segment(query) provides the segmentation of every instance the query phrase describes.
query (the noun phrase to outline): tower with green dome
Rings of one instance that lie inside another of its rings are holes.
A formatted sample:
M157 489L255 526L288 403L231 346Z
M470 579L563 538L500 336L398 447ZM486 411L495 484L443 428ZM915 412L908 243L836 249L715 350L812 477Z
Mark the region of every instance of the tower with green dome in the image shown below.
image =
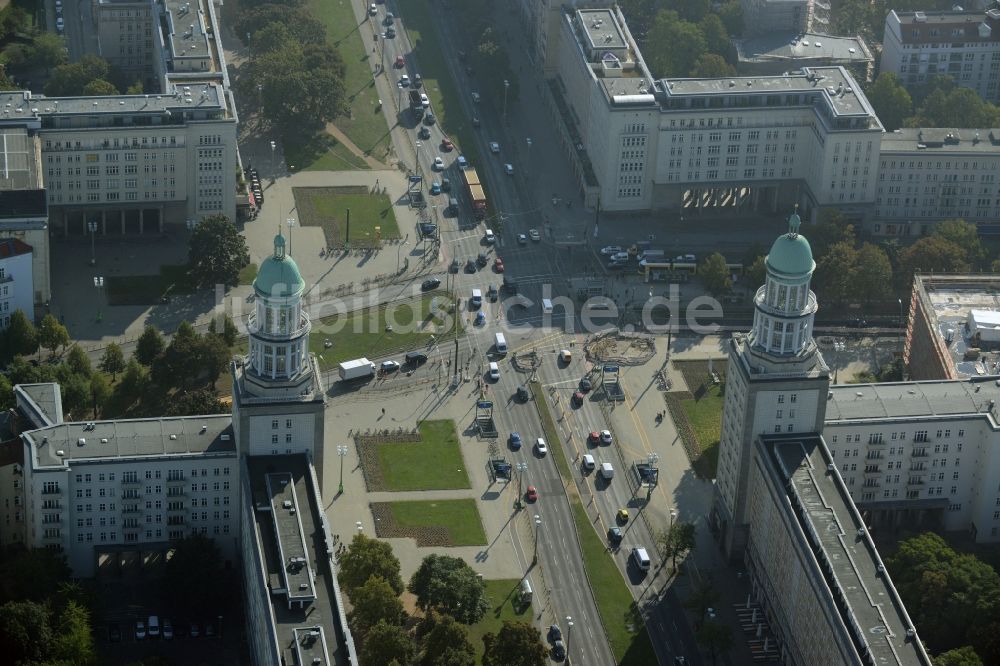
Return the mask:
M318 473L322 474L323 413L325 394L316 360L309 351L309 340L312 324L302 304L305 284L296 262L286 251L286 242L280 231L274 238L273 253L262 262L253 285L254 306L246 321L249 337L248 354L233 365L234 429L243 452L252 455L272 455L307 452L312 456Z
M761 434L822 432L830 372L813 338L814 317L819 305L809 285L816 266L808 240L800 232L801 220L795 211L789 217L788 231L775 240L765 260L766 272L765 284L755 293L753 326L748 334L734 334L730 342L722 426L720 438L716 489L711 521L727 555L734 560L742 559L751 520L748 483L754 441Z

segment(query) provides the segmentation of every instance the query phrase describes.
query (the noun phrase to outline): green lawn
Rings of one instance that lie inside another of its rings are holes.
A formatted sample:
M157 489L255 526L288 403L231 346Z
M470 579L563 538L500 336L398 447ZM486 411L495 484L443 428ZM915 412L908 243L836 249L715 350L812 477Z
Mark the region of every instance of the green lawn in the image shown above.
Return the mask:
M360 31L370 34L374 26L366 19L359 27L349 0L308 0L307 5L315 16L326 26L328 42L341 53L346 69L344 85L350 112L334 122L358 148L377 159L384 159L389 140L389 130L383 113L377 109L378 94L373 86L373 55L363 44ZM336 146L337 142L326 135L317 138L309 137L309 143L292 141L295 148L292 155L286 154L287 161L298 169L330 169L330 164L345 163L347 150Z
M158 275L114 276L106 278L106 288L109 305L152 305L161 303L163 297L173 294L192 294L197 288L190 278L187 265L162 265Z
M619 664L625 666L643 666L657 662L647 631L635 618L632 595L616 564L606 549L604 537L595 531L579 498L573 491L568 496L572 505L585 565L603 623L608 635L614 655ZM538 390L535 399L544 432L561 473L566 478L571 478L567 461L558 439L558 434L549 406L542 393ZM638 625L638 632L632 630L631 623Z
M366 162L333 136L324 133L311 136L285 136L283 145L287 162L291 171L311 170L324 171L364 170L371 169Z
M520 612L514 607L521 579L497 579L484 581L487 596L490 602L490 608L481 621L468 627L469 638L477 653L477 664L481 661L484 650L482 638L487 633L498 633L504 620L517 620L532 624L532 605L527 605Z
M330 369L343 361L363 357L375 358L397 352L426 349L432 335L440 336L449 333L453 324L450 317L442 320L440 308L452 308L451 301L447 294L441 293L436 296L424 295L420 299L387 304L344 315L332 315L313 323L313 330L310 336L310 350L318 356L322 369ZM432 315L431 304L436 297L439 304L439 309ZM427 322L425 328L420 328L413 322ZM391 332L385 331L387 322L393 327ZM333 344L329 347L325 346L327 341Z
M394 522L397 526L405 528L439 527L447 528L454 546L487 545L486 534L474 499L413 501L390 502Z
M354 247L367 247L375 244L376 226L380 227L380 233L383 240L401 238L393 207L389 197L383 194L369 194L365 187L295 187L293 193L301 224L305 226L320 226L323 230L329 247L341 247L349 240ZM347 238L347 210L350 210L350 239Z
M239 271L239 285L251 285L255 279L258 271L258 265L252 262Z
M466 92L452 80L442 55L454 47L439 42L428 0L410 0L399 8L413 50L411 55L419 65L421 75L434 112L442 129L455 143L468 160L477 165L480 157L472 134L477 131L463 111L458 96Z
M722 384L708 386L700 399L691 399L680 401L695 434L701 454L696 463L699 473L706 478L715 478L718 455L718 448L721 431L721 422L724 404L724 397Z
M377 446L377 458L387 490L394 491L461 489L471 487L461 452L454 421L448 420L423 421L418 425L423 441L415 442L384 443Z

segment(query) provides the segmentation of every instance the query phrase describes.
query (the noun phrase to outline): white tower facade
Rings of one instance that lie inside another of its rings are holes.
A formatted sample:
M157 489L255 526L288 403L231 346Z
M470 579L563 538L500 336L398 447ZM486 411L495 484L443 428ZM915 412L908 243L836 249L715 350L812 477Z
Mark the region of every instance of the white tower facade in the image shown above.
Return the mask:
M712 526L719 536L728 555L734 559L742 556L747 532L748 480L753 442L757 436L771 433L822 432L830 373L813 339L813 326L818 304L810 284L815 265L809 243L798 231L801 223L797 213L789 217L789 231L775 241L766 259L766 281L756 292L753 327L748 335L734 335L730 344L715 500L712 516Z
M241 453L251 455L279 455L307 452L310 456L322 482L325 394L316 360L309 351L310 320L302 305L305 283L294 260L286 252L286 241L280 233L275 237L273 254L262 262L254 282L255 306L246 323L249 336L249 354L233 365L233 428Z

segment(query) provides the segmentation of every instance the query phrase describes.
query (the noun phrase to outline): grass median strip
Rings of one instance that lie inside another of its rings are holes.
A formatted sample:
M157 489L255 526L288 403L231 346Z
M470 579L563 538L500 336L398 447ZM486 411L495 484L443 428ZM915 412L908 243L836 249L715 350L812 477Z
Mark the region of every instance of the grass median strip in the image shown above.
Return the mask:
M617 662L624 666L637 666L656 663L656 657L647 632L638 614L630 591L624 580L601 535L596 532L573 484L566 490L573 511L585 566L599 612ZM573 479L550 408L543 394L535 391L535 402L545 434L561 474L567 480Z
M460 489L471 487L461 451L454 421L448 420L422 421L418 426L421 437L420 442L395 442L378 444L377 457L386 490L398 491Z
M461 546L484 545L488 542L474 499L410 501L389 502L395 526L403 530L441 529L448 531L450 546Z

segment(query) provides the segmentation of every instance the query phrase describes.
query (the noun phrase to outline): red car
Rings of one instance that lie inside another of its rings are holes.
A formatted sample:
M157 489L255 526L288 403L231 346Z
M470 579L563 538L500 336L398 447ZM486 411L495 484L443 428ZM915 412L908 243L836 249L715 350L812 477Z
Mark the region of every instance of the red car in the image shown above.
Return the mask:
M600 433L595 431L589 433L588 440L591 443L596 445L600 443Z
M573 405L578 407L583 405L584 399L584 393L580 391L576 391L573 395L572 398Z
M494 265L494 270L498 273L503 273L505 269L504 264L502 258L496 257Z
M454 146L451 140L447 138L443 138L441 144L442 151L449 152L453 150Z
M401 68L405 66L405 60L403 56L401 55L397 55L394 64L396 68Z
M538 493L536 489L533 485L529 485L527 489L526 496L527 501L532 502L537 501L538 497Z

